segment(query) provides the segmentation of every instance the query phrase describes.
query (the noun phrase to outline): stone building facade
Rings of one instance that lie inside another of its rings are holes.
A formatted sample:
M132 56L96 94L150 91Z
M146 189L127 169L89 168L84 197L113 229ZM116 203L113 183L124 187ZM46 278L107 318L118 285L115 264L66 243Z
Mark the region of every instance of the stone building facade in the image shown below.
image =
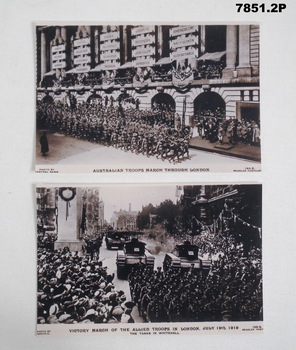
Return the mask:
M137 221L138 211L132 211L131 208L131 203L129 206L129 210L122 210L113 212L113 214L111 218L111 225L115 230L128 231L136 231L137 229Z
M156 106L179 116L184 124L193 126L199 116L232 119L244 119L260 123L259 108L260 103L259 82L259 26L254 24L246 25L208 25L188 24L186 25L164 25L62 26L40 26L36 27L37 69L37 100L46 102L59 101L68 105L71 99L77 103L88 102L96 103L99 101L110 105L114 101L123 101L138 109L149 109Z

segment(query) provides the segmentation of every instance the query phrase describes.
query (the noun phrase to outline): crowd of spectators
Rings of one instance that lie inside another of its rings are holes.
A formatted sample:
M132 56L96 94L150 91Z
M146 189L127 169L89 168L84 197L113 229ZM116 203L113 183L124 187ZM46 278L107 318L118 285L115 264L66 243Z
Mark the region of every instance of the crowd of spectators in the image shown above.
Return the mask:
M195 80L196 79L219 79L222 77L222 73L225 66L225 64L221 62L209 61L211 60L208 60L204 61L200 61L197 68L194 73Z
M90 255L90 259L93 260L95 256L98 260L99 257L100 249L102 245L102 237L100 236L88 236L84 238L84 251L85 251Z
M158 109L141 110L131 107L124 109L120 103L118 106L110 105L81 103L74 108L68 107L60 103L47 104L39 102L37 108L37 118L39 126L45 127L59 132L65 135L94 142L100 143L107 146L111 146L136 153L141 153L147 156L155 156L173 162L178 162L189 158L189 140L191 136L190 126L181 126L181 118L172 112Z
M55 234L51 234L45 233L47 234L38 234L37 239L37 243L38 247L42 248L42 249L44 248L49 250L53 250L54 248L54 243L56 240L56 236Z
M216 239L205 234L204 238L199 237L200 255L213 258L209 272L206 274L191 268L185 271L171 267L164 272L160 267L154 272L144 267L132 271L128 278L133 301L138 305L140 314L146 322L198 322L221 321L258 321L263 319L262 296L262 280L261 249L252 247L246 256L242 244L236 243L234 239L216 235Z
M38 282L37 305L37 322L40 324L53 324L64 323L68 324L83 323L129 323L133 322L131 314L134 304L126 299L125 293L121 290L117 290L113 282L114 274L108 274L107 268L103 267L102 262L97 259L91 261L90 254L83 254L70 252L68 248L56 251L48 249L38 246L37 257L38 264L37 269Z
M258 146L260 145L260 129L258 124L254 120L248 121L243 119L239 121L240 120L235 119L231 120L222 120L217 115L212 117L199 117L196 124L198 135L201 139L209 140L211 143L219 141L222 144L227 144L232 145L237 142L241 142L246 144Z

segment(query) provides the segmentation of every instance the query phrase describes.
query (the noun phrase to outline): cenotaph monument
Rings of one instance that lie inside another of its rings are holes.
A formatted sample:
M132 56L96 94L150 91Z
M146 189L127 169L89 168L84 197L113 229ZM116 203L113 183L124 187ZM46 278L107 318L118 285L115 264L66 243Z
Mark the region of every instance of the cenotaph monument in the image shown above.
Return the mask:
M58 233L58 237L54 245L54 250L63 249L64 247L68 247L70 251L81 251L84 244L81 238L80 231L82 211L82 194L80 188L64 187L59 189L57 205L57 221L58 225L57 229Z

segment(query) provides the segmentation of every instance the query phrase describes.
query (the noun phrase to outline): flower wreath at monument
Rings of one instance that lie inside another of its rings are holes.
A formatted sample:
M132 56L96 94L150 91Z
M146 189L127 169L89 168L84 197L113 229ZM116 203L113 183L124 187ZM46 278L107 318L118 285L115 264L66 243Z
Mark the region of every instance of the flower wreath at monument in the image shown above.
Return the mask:
M59 195L63 201L64 200L66 203L66 221L69 215L69 208L71 207L70 202L70 201L74 199L76 195L76 189L74 188L60 188L59 191ZM72 193L71 194L67 194L64 192L68 191Z
M69 202L75 198L76 194L76 189L74 188L60 188L59 191L59 195L64 201ZM69 191L73 193L69 196L65 196L64 193L65 191Z

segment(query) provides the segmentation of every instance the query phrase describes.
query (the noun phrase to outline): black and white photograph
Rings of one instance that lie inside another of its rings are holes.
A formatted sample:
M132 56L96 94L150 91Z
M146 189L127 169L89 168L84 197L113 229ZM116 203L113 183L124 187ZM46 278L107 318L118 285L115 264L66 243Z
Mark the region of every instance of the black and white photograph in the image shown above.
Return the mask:
M107 185L95 187L78 186L62 187L43 186L36 189L37 255L37 334L59 334L65 332L84 332L88 325L93 333L111 332L111 328L128 329L128 334L160 332L177 334L183 331L201 332L204 326L213 331L244 331L242 324L249 331L263 331L262 230L262 184L186 185L160 185Z
M36 157L35 168L37 172L106 172L119 169L175 169L189 172L191 168L207 172L255 172L261 170L260 102L259 72L260 42L259 24L202 24L197 23L165 24L119 24L111 22L102 24L82 23L75 25L64 23L54 23L36 24L36 31Z
M0 40L1 90L0 162L1 166L0 350L105 350L294 350L296 342L295 321L296 299L295 258L295 129L295 61L296 57L295 0L252 2L229 0L82 0L0 0L1 31Z

